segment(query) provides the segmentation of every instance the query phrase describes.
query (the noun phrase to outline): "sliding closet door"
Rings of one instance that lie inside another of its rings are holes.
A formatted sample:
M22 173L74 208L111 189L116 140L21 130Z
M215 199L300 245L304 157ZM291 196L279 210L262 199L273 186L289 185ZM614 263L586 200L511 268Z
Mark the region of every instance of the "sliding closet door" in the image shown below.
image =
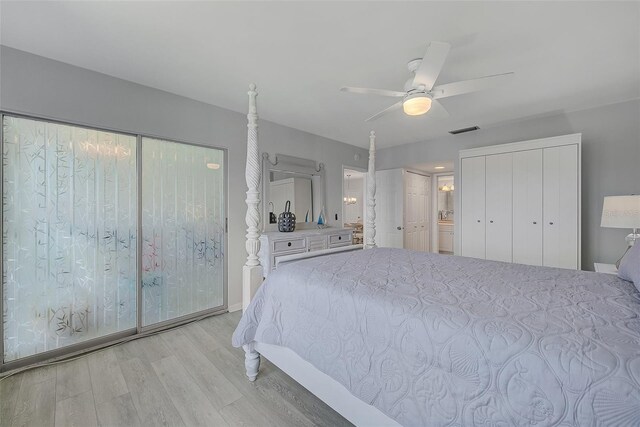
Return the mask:
M3 116L3 241L2 254L3 276L2 291L4 363L45 352L51 351L136 327L136 266L137 212L136 137L132 136L22 118Z
M544 218L543 235L543 265L572 269L578 269L578 211L578 145L567 145L543 149L543 214Z
M543 223L542 218L543 196L543 153L541 149L513 152L513 262L532 265L542 265L543 243Z
M461 178L461 183L462 197L461 201L462 215L462 247L461 254L465 256L479 258L485 258L485 156L481 156L462 159Z
M508 262L512 262L512 190L512 152L486 156L486 254L485 259Z
M142 138L142 310L141 314L143 327L169 321L221 306L225 303L225 190L224 150L178 143L148 138Z

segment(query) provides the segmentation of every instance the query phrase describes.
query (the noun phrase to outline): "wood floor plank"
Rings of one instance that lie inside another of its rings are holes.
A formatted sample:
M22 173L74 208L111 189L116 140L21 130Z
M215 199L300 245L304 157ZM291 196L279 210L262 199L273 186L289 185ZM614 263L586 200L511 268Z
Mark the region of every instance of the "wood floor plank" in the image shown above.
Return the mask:
M89 391L68 398L57 402L55 412L55 427L97 427L97 419L93 395L90 389Z
M127 385L130 391L130 395L140 420L141 425L146 426L184 426L185 424L182 419L152 367L137 358L134 358L121 362L121 367L125 377Z
M44 381L39 381L31 384L22 382L12 422L12 426L50 426L54 424L56 406L55 397L55 387L56 379L54 377Z
M0 381L0 426L7 426L11 425L15 411L15 408L18 401L19 393L23 377L23 375L17 374L5 378Z
M96 404L96 408L98 423L99 427L115 427L119 426L136 427L140 427L140 421L136 410L132 400L130 394L126 394L117 397L109 401L98 404Z
M22 383L26 386L40 382L45 381L56 378L56 366L45 366L27 370L19 375L23 375L23 379Z
M162 334L162 338L190 375L193 380L204 392L217 411L223 407L243 397L239 390L230 383L219 369L213 365L209 359L205 356L201 349L192 343L184 333L182 328L177 330L171 331Z
M200 326L200 322L185 325L181 330L186 336L204 352L214 351L222 346L222 343L215 339L212 335L208 333Z
M88 355L87 360L95 403L100 403L111 400L115 397L128 393L129 391L119 364L113 349L102 350Z
M88 365L86 357L71 361L62 363L56 365L56 400L57 402L79 395L92 389Z
M257 381L253 382L248 381L244 371L244 365L240 364L236 356L231 354L227 349L222 348L207 354L207 356L211 361L225 376L245 397L249 398L251 403L262 413L264 417L274 423L281 425L306 426L313 424L294 407L287 402L283 400L277 392L261 386L261 380L274 372L274 368L272 364L270 369L262 370L269 366L261 366L260 374Z
M189 426L223 426L227 425L224 419L213 406L201 388L196 384L188 373L175 356L171 356L152 363L153 368L183 420Z
M229 425L241 427L281 427L277 424L278 420L275 422L266 417L252 404L248 398L242 396L242 398L228 405L221 409L221 414L225 419Z
M153 335L133 340L115 347L114 350L119 361L130 360L128 359L137 358L144 361L152 362L171 355L171 353L162 340L158 335Z

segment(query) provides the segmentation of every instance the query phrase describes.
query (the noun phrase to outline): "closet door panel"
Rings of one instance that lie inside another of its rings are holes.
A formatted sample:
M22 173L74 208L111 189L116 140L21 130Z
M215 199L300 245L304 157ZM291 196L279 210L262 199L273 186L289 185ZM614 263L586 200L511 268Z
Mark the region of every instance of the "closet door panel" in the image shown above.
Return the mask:
M578 268L578 192L578 148L576 144L543 149L543 215L544 219L543 248L543 265L549 266L573 269Z
M542 215L543 197L543 149L532 150L513 153L513 262L532 265L542 265L543 259L543 219Z
M486 255L486 259L508 262L512 262L512 190L512 163L513 153L508 153L499 154L486 156Z
M462 237L461 244L461 252L462 256L481 258L485 258L485 157L481 156L461 159L461 186L462 192L461 207L462 211L461 220Z

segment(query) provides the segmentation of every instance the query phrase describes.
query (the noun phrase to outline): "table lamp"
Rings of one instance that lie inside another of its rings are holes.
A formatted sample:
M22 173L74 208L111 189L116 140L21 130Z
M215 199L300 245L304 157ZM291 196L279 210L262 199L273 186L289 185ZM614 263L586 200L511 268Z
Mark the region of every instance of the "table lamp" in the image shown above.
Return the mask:
M606 196L604 199L601 222L601 227L614 228L623 228L632 229L632 233L626 236L627 249L632 246L638 241L640 241L640 234L637 233L640 226L640 195L626 195L624 196ZM615 265L619 266L620 259Z

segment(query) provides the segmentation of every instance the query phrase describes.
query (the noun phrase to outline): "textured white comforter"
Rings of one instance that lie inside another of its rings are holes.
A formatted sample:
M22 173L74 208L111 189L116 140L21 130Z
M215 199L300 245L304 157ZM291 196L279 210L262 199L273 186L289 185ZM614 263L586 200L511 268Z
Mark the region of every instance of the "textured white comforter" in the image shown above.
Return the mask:
M322 256L281 265L260 288L232 337L235 347L254 341L287 347L345 386L351 393L407 426L440 425L535 426L560 425L640 425L640 295L632 285L612 275L504 263L396 249L375 249Z

